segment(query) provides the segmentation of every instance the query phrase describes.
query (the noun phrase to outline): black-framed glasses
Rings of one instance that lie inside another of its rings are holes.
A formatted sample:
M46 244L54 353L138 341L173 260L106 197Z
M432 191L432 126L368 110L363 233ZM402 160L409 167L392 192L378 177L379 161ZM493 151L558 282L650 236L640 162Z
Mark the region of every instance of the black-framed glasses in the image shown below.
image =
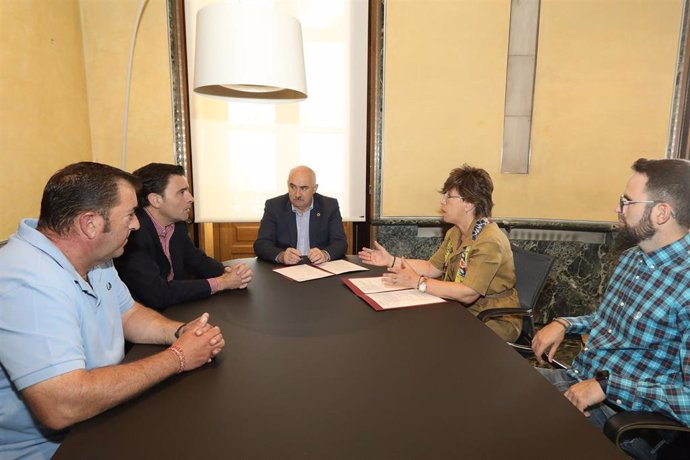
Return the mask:
M636 204L644 203L645 204L657 204L662 202L664 201L654 200L629 200L623 195L621 195L619 199L619 208L622 212L624 209L624 207L629 205Z

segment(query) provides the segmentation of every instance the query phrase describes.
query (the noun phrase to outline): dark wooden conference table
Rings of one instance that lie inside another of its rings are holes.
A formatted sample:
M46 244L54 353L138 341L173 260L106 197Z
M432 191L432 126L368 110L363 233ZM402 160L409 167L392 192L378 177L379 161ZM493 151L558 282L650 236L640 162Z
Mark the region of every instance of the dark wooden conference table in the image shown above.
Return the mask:
M208 310L212 323L221 326L228 345L212 364L171 378L133 400L74 427L54 459L124 459L283 458L356 459L453 458L476 459L606 459L623 458L616 448L522 358L457 303L376 312L349 290L339 278L377 276L381 268L299 283L272 272L274 265L246 258L255 276L247 290L220 293L207 300L170 307L165 314L185 322ZM161 350L158 346L134 346L125 359L134 360Z

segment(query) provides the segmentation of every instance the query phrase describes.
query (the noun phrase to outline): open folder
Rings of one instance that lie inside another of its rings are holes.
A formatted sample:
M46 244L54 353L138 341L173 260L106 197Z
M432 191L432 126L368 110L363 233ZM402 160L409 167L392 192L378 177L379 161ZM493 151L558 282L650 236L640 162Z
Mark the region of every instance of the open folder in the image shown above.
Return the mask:
M351 278L343 277L343 282L358 296L371 306L376 311L400 308L405 308L443 303L447 300L411 288L403 288L384 285L382 277L362 278Z
M273 271L299 282L308 281L340 274L345 273L359 271L365 271L369 269L345 260L334 260L318 265L302 264L286 267L277 268Z

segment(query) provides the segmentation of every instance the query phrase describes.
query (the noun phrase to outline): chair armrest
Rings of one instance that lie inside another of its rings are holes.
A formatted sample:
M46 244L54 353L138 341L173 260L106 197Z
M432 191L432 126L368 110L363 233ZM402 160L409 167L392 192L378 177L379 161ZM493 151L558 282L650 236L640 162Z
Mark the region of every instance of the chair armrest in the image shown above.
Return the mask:
M529 309L525 309L517 307L510 307L506 308L492 308L481 311L477 316L479 320L484 322L494 317L499 316L504 316L508 315L513 316L520 316L524 317L531 316L533 310Z
M603 429L604 434L618 446L621 439L626 433L642 429L647 429L690 432L690 427L683 425L678 421L668 416L657 413L637 411L620 412L609 418L606 422Z
M490 319L497 316L504 316L508 315L512 316L531 317L532 311L531 309L508 307L506 308L493 308L484 310L477 315L477 317L480 321L485 322ZM527 356L534 355L530 344L521 344L507 341L506 343L521 354ZM553 358L549 363L554 369L568 369L568 366ZM543 360L548 361L546 354L543 354ZM528 342L531 342L531 337L527 337Z

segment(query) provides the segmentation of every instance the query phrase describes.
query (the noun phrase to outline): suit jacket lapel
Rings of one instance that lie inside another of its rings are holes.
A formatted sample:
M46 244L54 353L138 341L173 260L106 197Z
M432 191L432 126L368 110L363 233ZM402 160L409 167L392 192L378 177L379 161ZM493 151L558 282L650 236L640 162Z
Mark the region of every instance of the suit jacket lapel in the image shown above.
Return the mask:
M288 224L288 232L289 240L291 243L291 247L296 247L297 243L297 232L296 219L295 214L292 209L292 206L289 200L289 196L286 195L285 217L284 219Z
M167 258L164 253L160 239L158 235L155 227L149 215L145 210L141 209L138 216L141 226L146 228L141 228L137 231L145 231L151 237L154 242L154 244L157 249L156 258L163 262L165 265L171 266Z
M314 241L312 236L318 234L316 229L321 215L321 201L318 195L314 193L313 198L313 207L311 211L309 222L310 240L310 245L314 248Z

